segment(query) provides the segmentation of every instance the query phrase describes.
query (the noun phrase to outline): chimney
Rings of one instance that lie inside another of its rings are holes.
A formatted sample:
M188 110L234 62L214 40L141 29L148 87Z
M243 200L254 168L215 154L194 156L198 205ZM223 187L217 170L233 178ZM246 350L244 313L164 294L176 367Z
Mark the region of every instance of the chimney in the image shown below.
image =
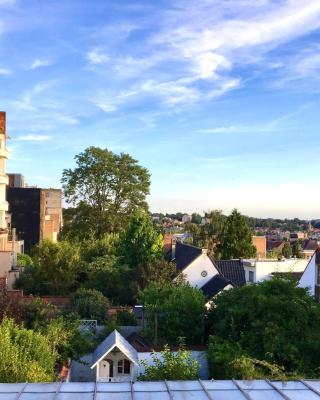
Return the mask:
M6 112L1 111L0 114L0 134L6 134Z

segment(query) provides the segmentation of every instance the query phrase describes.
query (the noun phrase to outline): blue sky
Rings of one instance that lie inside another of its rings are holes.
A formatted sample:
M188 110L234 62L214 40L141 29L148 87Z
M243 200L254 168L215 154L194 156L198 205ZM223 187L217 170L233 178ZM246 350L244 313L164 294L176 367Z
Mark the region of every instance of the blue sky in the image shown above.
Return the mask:
M218 208L228 212L235 206L244 213L255 216L304 217L320 217L318 178L319 174L320 78L320 0L134 0L0 0L0 109L7 111L10 158L7 171L23 173L30 185L59 187L62 169L74 166L73 157L90 145L106 147L116 152L129 152L153 174L149 205L152 211L199 211Z

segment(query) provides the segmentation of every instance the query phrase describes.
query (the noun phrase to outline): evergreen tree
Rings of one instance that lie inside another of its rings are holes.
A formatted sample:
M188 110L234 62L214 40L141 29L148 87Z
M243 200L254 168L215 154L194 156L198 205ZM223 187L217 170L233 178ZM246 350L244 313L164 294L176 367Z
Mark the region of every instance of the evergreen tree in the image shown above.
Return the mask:
M216 256L222 259L247 258L254 257L256 254L256 249L252 242L252 233L244 217L236 209L235 208L227 218L222 231L218 238L219 244L217 245L217 249Z
M139 265L152 262L163 257L163 238L161 234L157 232L152 223L150 215L141 209L136 211L130 219L128 227L122 235L120 247L123 253L124 258L131 267L137 268Z

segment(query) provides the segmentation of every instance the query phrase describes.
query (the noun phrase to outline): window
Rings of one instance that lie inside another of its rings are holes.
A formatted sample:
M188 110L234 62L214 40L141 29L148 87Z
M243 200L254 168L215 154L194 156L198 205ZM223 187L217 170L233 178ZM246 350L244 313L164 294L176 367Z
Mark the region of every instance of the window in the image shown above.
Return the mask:
M130 363L127 359L123 359L118 361L118 374L130 374Z
M201 272L201 276L204 277L208 276L207 275L207 270L206 272L205 270Z
M249 271L249 282L254 282L254 272L253 271Z

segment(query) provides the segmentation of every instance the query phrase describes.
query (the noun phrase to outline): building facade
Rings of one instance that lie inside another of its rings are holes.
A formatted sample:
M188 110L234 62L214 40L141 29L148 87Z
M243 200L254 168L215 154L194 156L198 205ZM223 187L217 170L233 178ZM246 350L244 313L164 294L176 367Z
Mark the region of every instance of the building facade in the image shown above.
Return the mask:
M27 251L44 239L48 239L56 243L62 224L62 193L60 189L51 189L12 187L7 186L7 197L9 205L9 211L11 215L11 226L16 229L18 237L24 240L25 244L25 248Z

